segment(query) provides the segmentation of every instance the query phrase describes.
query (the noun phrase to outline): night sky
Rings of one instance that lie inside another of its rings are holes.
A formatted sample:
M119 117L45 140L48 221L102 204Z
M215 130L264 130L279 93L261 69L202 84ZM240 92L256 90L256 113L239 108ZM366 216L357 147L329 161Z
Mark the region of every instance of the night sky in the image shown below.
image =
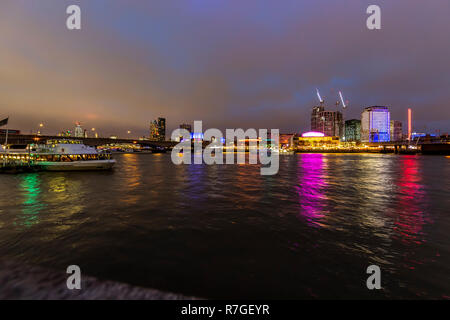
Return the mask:
M391 118L406 122L407 107L413 108L416 131L450 132L450 0L444 0L347 1L325 0L179 0L57 0L0 0L0 118L10 114L10 128L36 131L40 121L45 123L44 134L73 128L75 121L81 121L86 130L95 127L103 135L116 134L123 137L129 129L136 136L148 135L148 121L159 116L166 117L169 131L183 122L202 120L204 128L279 128L281 132L299 132L309 129L310 110L317 101L315 89L319 88L324 99L334 108L340 89L349 103L345 118L359 118L363 107L373 105L387 105L391 107ZM69 31L66 27L66 6L77 3L82 8L82 31ZM371 4L379 4L382 10L382 30L372 32L366 28L366 8Z

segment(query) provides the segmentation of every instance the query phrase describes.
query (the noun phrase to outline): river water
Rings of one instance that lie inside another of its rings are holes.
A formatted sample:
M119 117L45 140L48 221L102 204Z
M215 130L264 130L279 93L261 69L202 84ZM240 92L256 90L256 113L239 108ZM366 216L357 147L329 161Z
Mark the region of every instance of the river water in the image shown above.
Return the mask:
M0 175L0 258L62 270L72 264L79 265L83 274L162 290L208 298L256 298L285 299L320 298L450 298L450 158L443 156L420 156L365 154L303 154L280 156L280 172L274 176L260 176L260 165L173 165L168 154L122 154L115 157L118 162L113 172L38 173L15 175ZM368 290L366 285L368 265L378 265L381 270L382 290Z

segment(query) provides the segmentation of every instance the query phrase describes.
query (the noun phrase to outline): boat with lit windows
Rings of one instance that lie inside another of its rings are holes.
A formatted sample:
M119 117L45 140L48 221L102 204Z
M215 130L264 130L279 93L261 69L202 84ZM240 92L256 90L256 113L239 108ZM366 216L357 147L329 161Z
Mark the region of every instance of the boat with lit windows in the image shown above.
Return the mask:
M0 173L17 173L34 172L42 170L39 165L34 164L27 150L27 145L12 145L8 146L0 146Z
M28 147L29 149L30 158L44 170L51 171L78 171L101 170L108 170L112 169L116 162L111 156L111 153L97 151L96 148L84 145L81 141L75 140L67 140L48 140L46 144L33 144Z

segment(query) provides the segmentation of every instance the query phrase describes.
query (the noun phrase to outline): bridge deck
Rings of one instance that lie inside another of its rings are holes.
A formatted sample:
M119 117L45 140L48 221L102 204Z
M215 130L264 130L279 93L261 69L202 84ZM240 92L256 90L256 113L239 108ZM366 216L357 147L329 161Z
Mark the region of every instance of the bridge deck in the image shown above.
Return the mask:
M125 139L96 138L79 138L71 137L49 136L23 135L11 135L11 133L8 137L8 144L24 145L28 144L37 143L44 143L48 140L52 140L71 139L83 141L83 143L89 146L98 146L110 144L139 144L143 146L156 147L163 147L168 148L173 147L177 143L170 141L151 141L147 140ZM5 134L0 134L0 143L4 143L6 137Z

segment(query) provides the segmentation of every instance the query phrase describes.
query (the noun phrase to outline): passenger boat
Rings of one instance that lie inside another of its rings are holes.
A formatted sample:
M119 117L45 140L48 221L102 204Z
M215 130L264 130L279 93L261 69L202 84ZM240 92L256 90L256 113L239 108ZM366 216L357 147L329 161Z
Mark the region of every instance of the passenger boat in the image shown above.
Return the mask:
M27 145L13 145L8 148L5 146L0 146L0 173L14 173L35 172L43 169L38 165L34 164L27 150Z
M28 146L28 151L30 159L32 159L33 163L48 171L77 171L100 170L107 170L112 169L116 162L115 160L111 158L111 154L106 152L99 152L93 147L84 145L81 141L75 140L48 140L46 144L33 144Z

